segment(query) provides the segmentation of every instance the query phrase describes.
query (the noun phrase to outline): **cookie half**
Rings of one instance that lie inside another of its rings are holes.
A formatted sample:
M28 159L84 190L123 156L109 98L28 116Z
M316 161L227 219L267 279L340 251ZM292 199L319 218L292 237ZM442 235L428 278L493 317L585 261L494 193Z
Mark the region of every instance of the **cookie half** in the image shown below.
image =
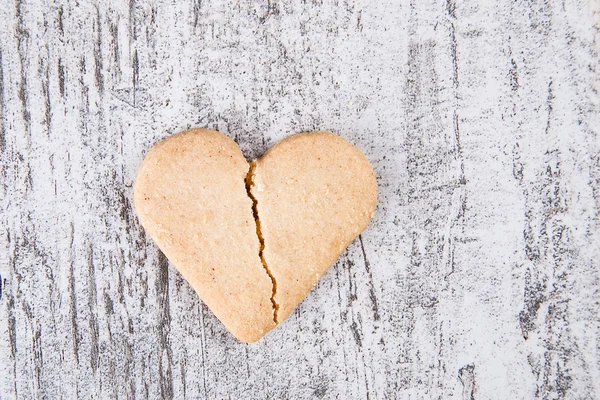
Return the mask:
M275 326L273 305L271 301L273 285L263 266L259 256L260 245L252 210L253 203L246 190L246 178L250 167L236 143L219 132L202 129L193 129L169 137L156 144L148 153L139 169L134 190L134 202L140 221L150 236L229 331L242 341L254 342Z
M367 158L353 145L339 136L328 132L317 131L289 136L275 145L261 158L253 162L251 194L256 200L264 246L263 257L276 282L274 301L277 305L276 320L281 323L297 306L347 247L367 226L372 217L377 201L377 184L373 170Z

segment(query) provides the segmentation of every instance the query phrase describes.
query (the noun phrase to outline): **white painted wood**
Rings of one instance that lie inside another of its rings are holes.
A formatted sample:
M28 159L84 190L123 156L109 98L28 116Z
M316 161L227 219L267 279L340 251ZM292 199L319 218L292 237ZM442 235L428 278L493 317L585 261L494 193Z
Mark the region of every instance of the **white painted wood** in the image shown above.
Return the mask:
M600 175L599 46L600 8L594 0L538 1L279 1L103 1L17 0L0 6L0 229L0 398L157 398L264 399L269 398L410 399L588 399L600 397ZM257 156L283 137L302 130L331 129L355 143L374 164L380 187L380 201L373 221L286 322L255 345L239 344L222 326L145 235L132 210L132 183L145 151L159 139L193 125L220 130L236 140L249 159Z

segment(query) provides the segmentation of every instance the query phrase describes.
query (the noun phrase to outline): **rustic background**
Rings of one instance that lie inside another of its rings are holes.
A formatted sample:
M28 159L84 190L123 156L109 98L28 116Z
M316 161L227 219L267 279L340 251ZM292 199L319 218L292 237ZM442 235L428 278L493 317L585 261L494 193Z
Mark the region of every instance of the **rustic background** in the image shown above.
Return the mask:
M382 399L600 399L600 5L596 0L528 1L263 0L119 1L3 0L0 9L0 221L0 398L37 398ZM372 225L356 240L288 320L256 345L236 342L145 235L132 208L132 181L145 152L157 140L188 127L207 127L227 133L251 159L288 134L317 128L334 131L356 144L372 162L380 185L380 200Z

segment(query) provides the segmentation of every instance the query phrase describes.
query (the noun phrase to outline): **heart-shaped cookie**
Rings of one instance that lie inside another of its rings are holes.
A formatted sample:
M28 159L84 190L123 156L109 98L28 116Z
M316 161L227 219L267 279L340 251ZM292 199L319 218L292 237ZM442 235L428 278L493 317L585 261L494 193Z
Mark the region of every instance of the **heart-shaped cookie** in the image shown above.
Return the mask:
M368 225L377 202L377 183L370 163L357 148L337 135L321 131L293 135L276 144L261 158L249 164L234 141L218 132L204 129L192 129L166 138L152 147L140 167L134 189L134 202L141 223L160 248L227 328L239 339L246 342L257 341L287 317L345 249Z

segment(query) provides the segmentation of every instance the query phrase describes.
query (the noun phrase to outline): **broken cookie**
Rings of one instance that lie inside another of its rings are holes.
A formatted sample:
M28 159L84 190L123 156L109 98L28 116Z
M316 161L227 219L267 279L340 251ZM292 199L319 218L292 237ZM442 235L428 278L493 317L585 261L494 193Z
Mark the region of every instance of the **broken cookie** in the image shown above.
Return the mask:
M246 342L256 342L270 330L285 320L344 250L368 226L377 202L377 185L370 163L357 148L339 136L326 132L312 132L293 135L276 144L261 158L249 164L234 141L217 132L204 129L192 129L166 138L152 147L140 167L134 190L135 207L141 223L152 238L214 313L237 338Z

